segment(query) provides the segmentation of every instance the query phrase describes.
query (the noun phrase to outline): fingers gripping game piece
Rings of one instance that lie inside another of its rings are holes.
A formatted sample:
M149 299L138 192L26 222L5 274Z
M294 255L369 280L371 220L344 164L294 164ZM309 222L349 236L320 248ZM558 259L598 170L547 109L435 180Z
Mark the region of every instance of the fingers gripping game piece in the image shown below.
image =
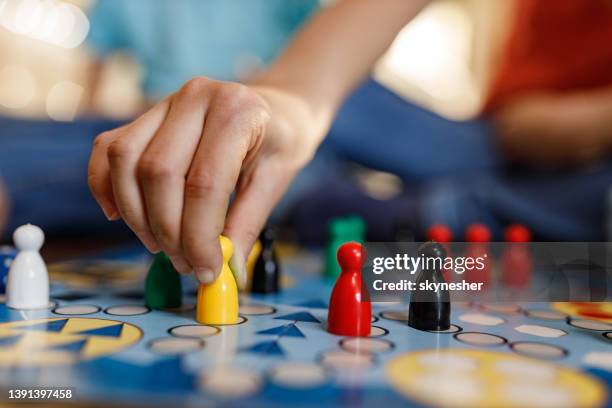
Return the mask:
M333 334L345 336L357 336L362 337L369 336L371 325L371 304L366 289L362 285L361 269L366 259L365 250L361 244L354 242L350 242L341 245L336 256L341 269L341 273L335 285L330 298L328 316L328 331Z
M450 329L450 316L451 308L449 294L447 290L421 290L421 284L427 281L434 283L443 283L444 279L441 272L440 262L436 262L445 258L446 253L442 245L434 242L427 242L419 248L420 255L426 260L416 281L416 290L412 292L409 309L409 317L408 322L409 326L420 330L433 331L440 331Z
M159 310L181 307L182 303L182 288L181 279L178 273L174 268L169 258L165 253L159 252L155 257L149 270L145 284L145 305L152 309Z
M220 274L214 282L210 284L200 284L198 289L196 315L196 319L199 323L206 324L236 324L238 321L238 288L234 277L229 267L229 261L233 252L233 246L231 241L226 237L220 235L220 242L223 255L223 262Z
M16 229L13 235L14 243L19 252L11 264L8 277L6 293L7 297L6 306L17 309L36 309L47 308L49 305L49 284L47 268L39 252L44 242L44 232L38 227L30 224L26 224Z

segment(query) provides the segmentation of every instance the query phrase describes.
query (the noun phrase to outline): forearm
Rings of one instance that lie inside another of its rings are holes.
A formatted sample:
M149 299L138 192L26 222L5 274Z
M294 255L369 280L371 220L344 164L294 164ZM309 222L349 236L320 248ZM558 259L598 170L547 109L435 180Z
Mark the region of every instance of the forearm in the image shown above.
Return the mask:
M338 107L350 91L363 80L379 57L383 54L401 29L427 4L428 0L342 0L323 10L306 25L288 48L270 68L255 80L255 84L284 90L300 98L311 116L311 122L318 124L315 133L322 135L327 129Z

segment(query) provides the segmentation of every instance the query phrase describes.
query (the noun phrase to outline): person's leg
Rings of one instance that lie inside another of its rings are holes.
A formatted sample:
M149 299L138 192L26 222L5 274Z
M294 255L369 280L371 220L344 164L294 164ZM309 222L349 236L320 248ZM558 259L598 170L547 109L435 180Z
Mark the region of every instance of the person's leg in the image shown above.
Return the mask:
M481 119L462 121L449 120L404 100L371 79L358 89L342 107L324 144L344 159L358 163L373 169L384 171L397 175L407 182L416 183L429 181L448 174L467 173L479 173L500 167L502 161L494 147L489 121Z
M490 128L486 120L477 120L462 122L448 120L405 101L379 84L370 80L365 83L349 98L340 111L328 136L322 145L313 163L302 172L282 202L282 217L288 218L306 243L317 243L324 239L327 222L331 218L349 213L359 214L365 218L369 226L369 239L390 239L396 222L413 222L416 205L416 195L408 191L392 200L381 201L364 193L354 181L351 169L356 164L372 169L391 173L403 179L407 189L413 190L416 185L427 183L449 174L477 174L494 172L501 164L491 140Z
M0 233L0 240L9 240L11 232L18 226L27 222L39 225L49 234L77 234L85 232L94 232L98 234L128 231L119 223L109 223L105 218L90 194L87 183L87 166L93 138L101 132L115 127L121 124L111 121L82 120L71 123L12 119L0 117L0 178L5 185L9 207L8 220L4 234Z

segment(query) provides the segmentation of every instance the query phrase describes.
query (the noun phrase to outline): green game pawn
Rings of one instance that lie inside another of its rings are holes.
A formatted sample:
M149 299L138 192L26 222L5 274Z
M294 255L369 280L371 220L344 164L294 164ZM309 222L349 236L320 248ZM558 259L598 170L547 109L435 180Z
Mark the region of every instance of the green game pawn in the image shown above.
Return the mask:
M352 241L362 244L365 242L366 225L364 219L358 216L347 216L332 219L329 224L328 229L328 240L325 255L325 262L324 277L330 281L335 281L342 272L336 258L338 248L343 244L347 242Z
M153 262L150 267L145 283L145 302L146 306L152 309L157 310L169 309L181 307L182 303L182 285L180 276L165 253L160 252L155 255Z

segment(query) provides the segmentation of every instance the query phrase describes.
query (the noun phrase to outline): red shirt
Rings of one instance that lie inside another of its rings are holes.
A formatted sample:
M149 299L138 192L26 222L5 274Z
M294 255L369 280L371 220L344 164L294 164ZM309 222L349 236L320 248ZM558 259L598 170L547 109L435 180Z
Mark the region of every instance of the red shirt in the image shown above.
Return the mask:
M490 111L517 94L533 91L565 91L603 87L612 85L612 0L517 0L516 17L511 29L507 44L501 55L499 66L490 88L486 110Z

